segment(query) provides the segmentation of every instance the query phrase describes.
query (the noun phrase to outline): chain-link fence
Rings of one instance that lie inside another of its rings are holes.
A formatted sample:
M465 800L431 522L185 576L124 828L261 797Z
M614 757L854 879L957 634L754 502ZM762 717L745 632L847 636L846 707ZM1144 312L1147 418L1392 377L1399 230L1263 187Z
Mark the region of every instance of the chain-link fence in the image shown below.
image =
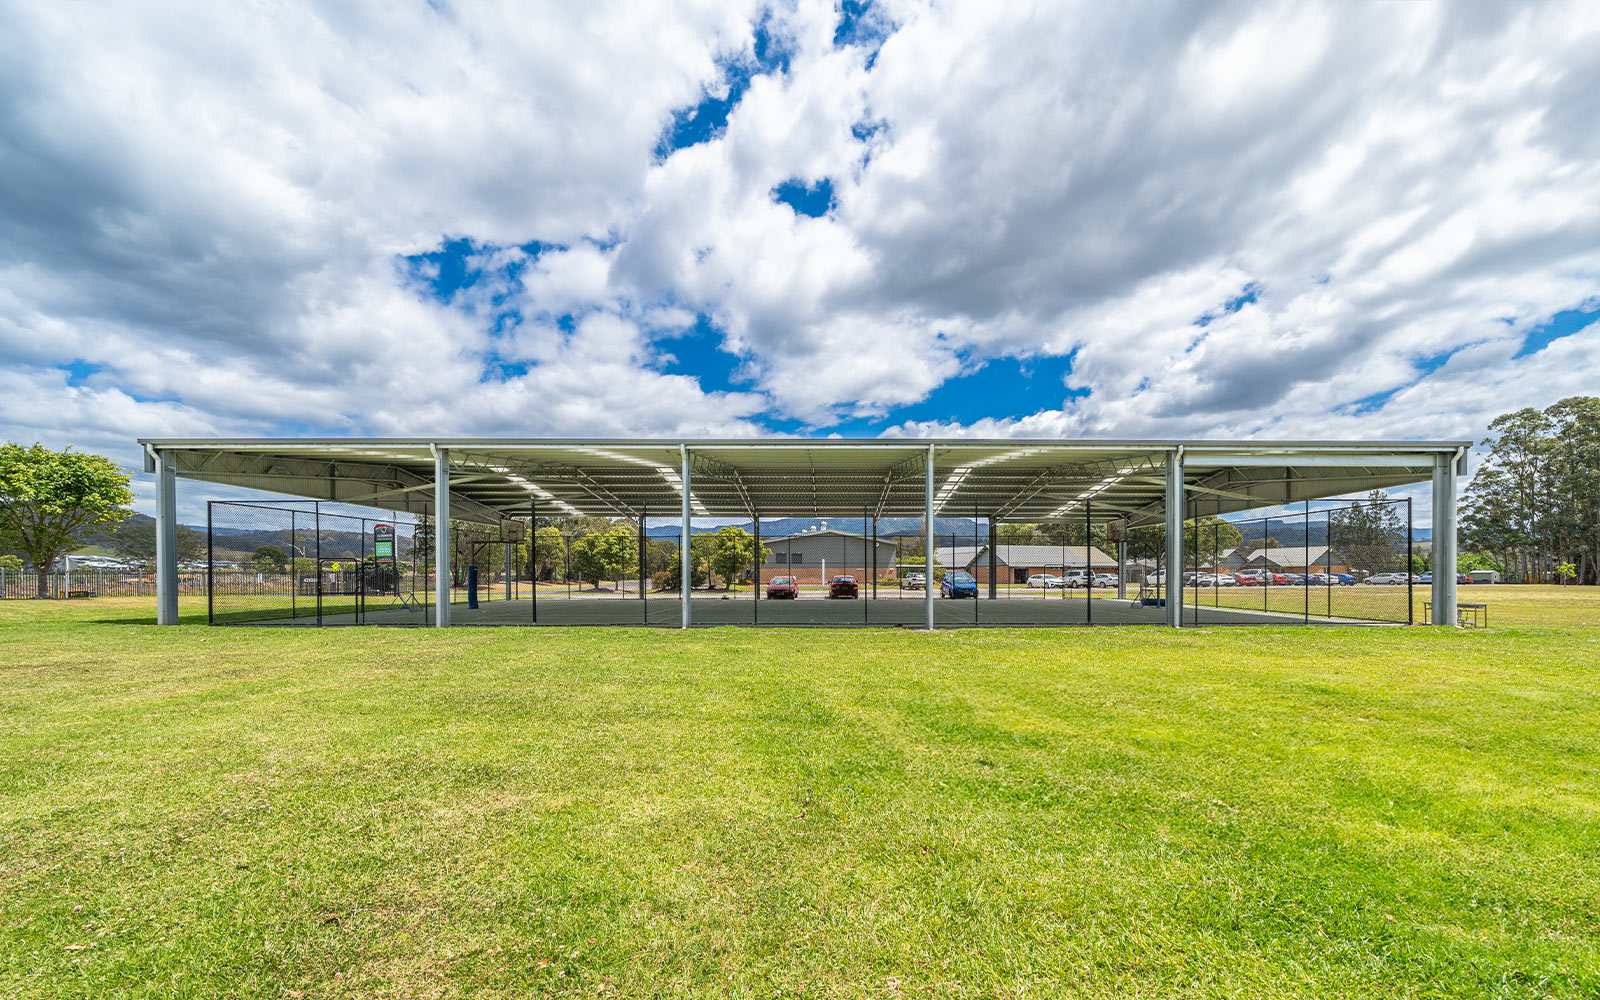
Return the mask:
M922 518L766 516L741 523L692 519L688 548L692 624L920 627L926 622L925 595L932 592L936 627L1163 624L1170 578L1186 624L1273 624L1322 621L1410 622L1409 501L1360 502L1260 517L1206 517L1192 506L1185 530L1183 567L1169 573L1164 521L1128 527L1117 511L1096 511L1093 501L1064 503L1062 515L1023 525L941 510L929 552ZM436 546L449 545L451 622L462 625L679 625L683 619L684 528L678 511L632 518L583 516L529 504L526 514L494 525L460 521L440 530L428 513L394 514L318 501L257 502L214 501L210 506L206 569L180 574L180 586L209 596L210 621L222 623L427 625L436 622Z
M1408 499L1348 503L1337 507L1302 508L1265 517L1195 518L1186 525L1184 588L1186 623L1207 625L1276 622L1348 621L1406 623L1413 621L1413 594L1417 581L1410 571L1412 510Z
M433 545L432 523L425 515L394 514L317 501L252 502L214 501L208 505L207 564L208 619L214 623L281 625L427 624L431 622Z

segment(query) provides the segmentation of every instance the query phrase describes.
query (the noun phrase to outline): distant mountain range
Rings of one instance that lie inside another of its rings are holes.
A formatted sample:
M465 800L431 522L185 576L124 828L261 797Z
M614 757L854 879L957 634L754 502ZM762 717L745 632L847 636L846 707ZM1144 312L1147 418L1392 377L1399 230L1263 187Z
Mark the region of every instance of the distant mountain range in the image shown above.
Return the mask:
M1327 544L1328 521L1326 516L1319 517L1313 510L1308 533L1306 521L1303 517L1274 518L1265 520L1239 520L1230 522L1239 532L1244 541L1258 543L1267 538L1274 538L1281 546L1290 547L1309 545L1318 546ZM1431 527L1412 527L1412 542L1431 542Z
M761 534L764 540L826 529L862 535L870 533L870 519L859 517L824 518L784 517L761 521ZM935 517L935 534L972 538L975 530L981 535L987 530L983 523L972 518ZM877 519L877 531L880 538L922 534L922 519L910 517L886 517ZM652 538L679 538L681 531L679 523L647 526L646 535ZM697 525L692 526L692 534L713 534L726 525ZM731 525L753 532L753 522L746 520Z
M1257 543L1268 537L1276 539L1281 546L1325 545L1327 541L1327 518L1313 516L1308 539L1304 518L1282 517L1263 520L1241 520L1232 522L1245 541ZM762 538L771 539L826 529L861 535L870 531L870 520L861 517L849 518L787 517L761 521ZM281 526L267 527L213 526L215 547L233 552L252 552L260 545L273 544L288 548L287 516ZM936 535L985 541L986 526L975 518L939 517L934 519ZM336 531L323 528L324 553L341 555L371 549L358 532ZM886 517L878 519L878 537L886 538L921 535L923 527L920 517ZM679 538L678 523L648 525L645 535L655 539ZM314 523L310 516L296 521L302 541L315 538L309 530ZM1413 542L1431 542L1431 528L1413 527ZM725 525L694 525L693 534L713 534ZM152 523L153 518L136 512L127 523ZM410 548L410 538L403 534L398 540L402 554ZM751 521L733 522L738 527L751 532ZM204 535L205 524L185 526ZM89 529L83 533L86 545L94 541Z

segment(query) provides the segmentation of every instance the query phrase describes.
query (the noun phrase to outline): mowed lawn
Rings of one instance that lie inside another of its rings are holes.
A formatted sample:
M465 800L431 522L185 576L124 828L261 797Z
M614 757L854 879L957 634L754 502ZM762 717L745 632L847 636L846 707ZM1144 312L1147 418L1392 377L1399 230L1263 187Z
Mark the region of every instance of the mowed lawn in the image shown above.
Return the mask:
M1596 997L1600 988L1600 593L1482 587L1496 603L1489 632L1330 627L954 631L346 630L149 627L148 601L8 602L0 606L0 996L477 997L581 996L1050 997L1063 996Z

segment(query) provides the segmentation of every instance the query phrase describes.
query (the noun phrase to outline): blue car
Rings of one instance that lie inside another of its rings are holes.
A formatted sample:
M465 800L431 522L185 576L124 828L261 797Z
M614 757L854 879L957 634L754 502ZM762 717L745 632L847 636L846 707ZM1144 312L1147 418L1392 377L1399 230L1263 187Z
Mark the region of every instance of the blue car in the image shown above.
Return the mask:
M978 598L978 587L975 578L964 572L947 572L940 583L940 594L942 598L958 598L969 597L974 599Z

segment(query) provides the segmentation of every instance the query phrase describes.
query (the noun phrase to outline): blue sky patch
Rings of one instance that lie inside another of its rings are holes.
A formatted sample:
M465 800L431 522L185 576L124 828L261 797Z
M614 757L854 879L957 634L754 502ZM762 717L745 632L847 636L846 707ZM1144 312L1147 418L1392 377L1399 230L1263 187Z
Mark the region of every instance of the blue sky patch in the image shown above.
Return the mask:
M787 73L790 67L790 53L788 47L772 35L769 26L771 16L768 12L755 27L753 35L754 65L745 60L719 61L717 65L727 89L723 97L716 97L707 90L698 104L675 110L654 151L658 158L665 159L675 151L717 138L725 131L729 115L741 100L755 76L777 73Z
M919 402L895 408L883 417L850 419L823 429L849 437L878 435L891 426L907 422L949 422L969 424L985 418L1006 419L1029 416L1040 411L1061 409L1067 400L1089 396L1088 388L1067 388L1065 379L1072 369L1072 355L1023 358L999 357L942 383Z
M103 366L85 361L81 358L76 358L71 363L57 366L61 370L67 374L67 386L80 386L86 384L89 377L104 369Z
M1204 328L1224 313L1236 313L1246 305L1257 301L1262 288L1258 282L1249 282L1243 287L1238 295L1225 301L1220 312L1208 312L1195 320L1194 325Z
M1589 310L1568 310L1556 313L1550 320L1529 330L1525 336L1523 345L1513 357L1518 358L1538 352L1554 341L1578 332L1600 319L1600 308Z
M823 178L812 187L797 178L791 178L774 187L771 192L775 200L790 207L796 214L816 218L826 215L835 205L833 185L831 179Z
M470 238L445 239L438 250L403 256L408 279L425 287L440 301L449 301L462 290L471 288L490 274L474 258L499 251L502 247L475 244ZM496 270L512 284L524 269L547 251L568 249L561 245L530 241L517 247L527 255ZM491 300L497 303L504 300L506 293L500 293Z
M654 339L654 346L662 355L671 355L671 359L657 368L667 374L685 375L697 378L703 391L737 392L749 389L738 376L743 362L739 357L722 349L722 333L706 315L699 314L694 326L679 334Z
M866 67L869 71L873 68L880 49L894 27L889 19L880 12L870 0L843 0L839 7L839 20L833 39L833 45L837 48L853 44L868 49Z

